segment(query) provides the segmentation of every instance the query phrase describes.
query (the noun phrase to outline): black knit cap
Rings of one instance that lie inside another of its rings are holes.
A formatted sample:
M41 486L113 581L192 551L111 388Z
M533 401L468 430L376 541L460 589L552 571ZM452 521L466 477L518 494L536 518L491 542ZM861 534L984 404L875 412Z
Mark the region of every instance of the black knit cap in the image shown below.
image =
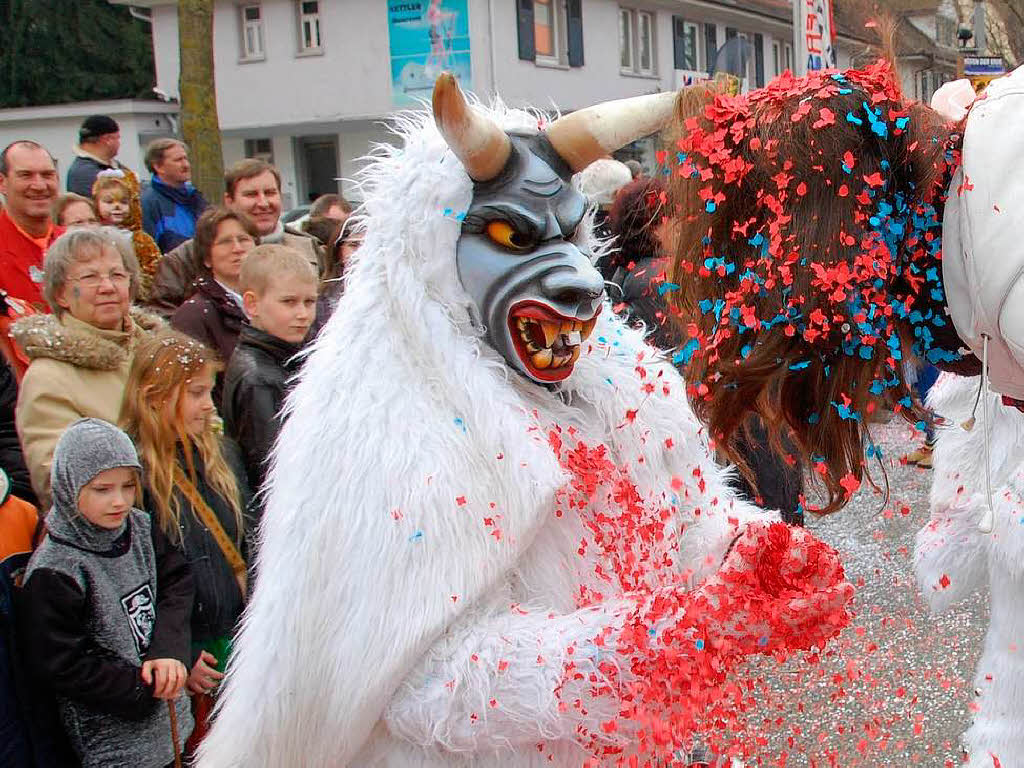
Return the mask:
M102 115L93 115L86 118L81 125L79 132L79 142L85 141L105 135L119 132L119 126L117 122L108 116Z

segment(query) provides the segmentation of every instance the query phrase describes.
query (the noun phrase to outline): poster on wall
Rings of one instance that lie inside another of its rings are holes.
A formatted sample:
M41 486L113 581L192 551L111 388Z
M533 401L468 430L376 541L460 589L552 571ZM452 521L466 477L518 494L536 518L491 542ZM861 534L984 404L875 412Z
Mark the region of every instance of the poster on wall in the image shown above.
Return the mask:
M799 76L804 75L811 71L837 67L831 0L793 0L794 8L794 36L795 50L794 73Z
M400 107L415 106L418 99L429 101L435 80L444 70L455 74L463 90L472 91L468 10L468 0L388 0L388 13L393 105Z

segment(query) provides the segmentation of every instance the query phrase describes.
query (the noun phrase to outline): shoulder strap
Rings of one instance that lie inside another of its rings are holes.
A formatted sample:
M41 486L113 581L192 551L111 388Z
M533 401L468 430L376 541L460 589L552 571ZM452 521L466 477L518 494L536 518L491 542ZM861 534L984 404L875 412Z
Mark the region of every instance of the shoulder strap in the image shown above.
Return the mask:
M192 483L185 475L180 466L176 464L174 469L175 475L175 482L189 501L197 515L210 532L235 575L243 595L247 593L247 575L246 564L234 542L229 537L215 514Z

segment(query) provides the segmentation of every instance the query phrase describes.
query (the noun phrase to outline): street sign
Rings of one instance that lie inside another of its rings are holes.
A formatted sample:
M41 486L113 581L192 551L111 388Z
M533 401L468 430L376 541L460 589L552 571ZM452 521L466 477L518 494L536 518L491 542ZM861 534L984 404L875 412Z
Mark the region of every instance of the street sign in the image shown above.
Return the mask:
M962 55L960 63L960 69L961 75L969 80L977 92L981 92L991 81L1006 74L1006 65L1002 57L986 56Z

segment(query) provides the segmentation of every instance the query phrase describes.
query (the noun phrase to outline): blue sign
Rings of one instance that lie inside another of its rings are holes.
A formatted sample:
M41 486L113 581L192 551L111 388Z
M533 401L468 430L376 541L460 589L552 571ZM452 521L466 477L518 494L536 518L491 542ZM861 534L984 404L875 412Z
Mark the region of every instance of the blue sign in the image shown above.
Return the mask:
M454 74L463 90L472 90L468 6L468 0L388 0L388 13L393 105L402 107L415 105L419 99L429 101L435 80L444 70Z

